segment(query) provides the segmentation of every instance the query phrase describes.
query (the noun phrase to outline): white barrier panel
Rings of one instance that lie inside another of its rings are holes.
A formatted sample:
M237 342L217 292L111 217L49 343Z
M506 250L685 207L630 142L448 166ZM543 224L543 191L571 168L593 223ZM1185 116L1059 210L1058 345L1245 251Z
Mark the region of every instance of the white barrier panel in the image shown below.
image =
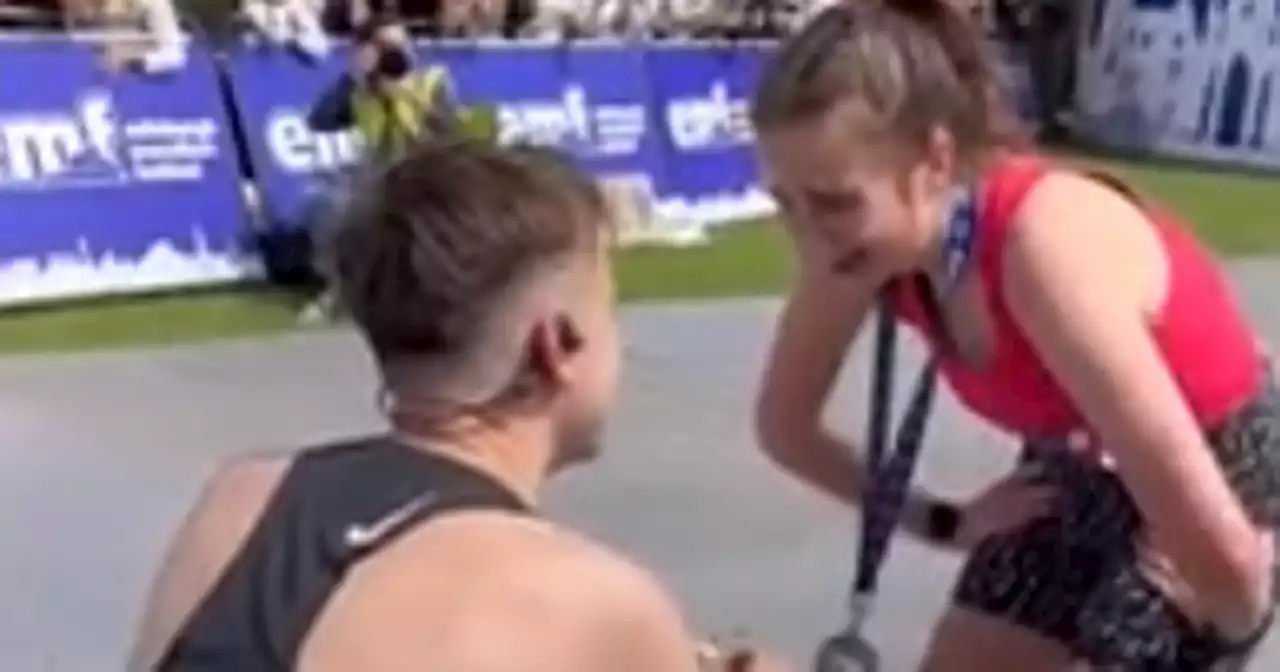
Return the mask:
M1109 146L1220 162L1263 167L1280 167L1280 114L1272 104L1272 91L1280 64L1280 2L1251 0L1085 0L1077 86L1077 106L1084 135Z

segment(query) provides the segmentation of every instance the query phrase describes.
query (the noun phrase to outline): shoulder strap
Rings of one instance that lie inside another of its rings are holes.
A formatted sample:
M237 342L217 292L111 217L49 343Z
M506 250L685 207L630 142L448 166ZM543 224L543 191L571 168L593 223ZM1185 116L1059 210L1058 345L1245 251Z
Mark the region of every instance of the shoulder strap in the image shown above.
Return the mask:
M497 510L519 515L531 515L531 511L512 494L495 490L489 491L476 490L445 495L434 492L425 492L375 520L348 524L344 530L342 542L347 552L344 561L350 566L390 545L415 528L431 519L448 513L469 510Z
M1032 156L1017 156L1007 158L986 176L976 205L980 222L982 244L977 247L975 256L983 258L985 263L991 264L998 263L1005 242L1011 229L1015 215L1033 188L1050 169L1050 165L1040 158Z

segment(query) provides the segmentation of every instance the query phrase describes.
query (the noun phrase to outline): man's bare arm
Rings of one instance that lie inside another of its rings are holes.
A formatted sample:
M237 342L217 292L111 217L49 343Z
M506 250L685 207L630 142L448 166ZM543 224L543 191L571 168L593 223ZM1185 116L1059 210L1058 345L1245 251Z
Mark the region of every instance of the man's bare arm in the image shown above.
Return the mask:
M655 577L641 569L623 565L613 579L613 607L616 611L615 617L609 620L612 630L604 635L606 657L601 663L601 668L626 672L788 672L793 668L775 656L755 649L719 649L704 643L699 643L689 630L675 601Z
M611 569L607 580L609 601L606 607L609 611L602 623L601 642L602 668L623 672L700 672L698 648L679 610L658 580L641 569L620 564Z
M288 460L280 458L255 458L235 461L221 468L210 480L183 522L163 559L143 613L127 668L131 672L153 669L172 639L215 583L249 534L288 466Z

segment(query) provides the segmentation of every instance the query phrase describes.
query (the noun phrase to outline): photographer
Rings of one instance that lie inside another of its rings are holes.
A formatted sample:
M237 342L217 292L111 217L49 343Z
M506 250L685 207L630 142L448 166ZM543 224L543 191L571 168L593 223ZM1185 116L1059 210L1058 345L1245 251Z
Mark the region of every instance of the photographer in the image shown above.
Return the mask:
M378 164L400 155L413 140L423 134L440 135L460 131L459 110L454 100L450 75L445 67L435 64L416 68L407 31L400 21L384 17L375 17L355 30L352 72L343 76L323 93L308 116L308 125L316 132L334 132L356 127L367 144L369 158Z

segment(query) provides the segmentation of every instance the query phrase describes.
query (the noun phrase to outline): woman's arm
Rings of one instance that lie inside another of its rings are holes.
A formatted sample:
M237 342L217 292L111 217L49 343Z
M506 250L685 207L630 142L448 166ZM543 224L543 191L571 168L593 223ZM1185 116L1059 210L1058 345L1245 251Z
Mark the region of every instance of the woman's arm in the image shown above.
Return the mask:
M842 275L823 262L823 253L802 242L798 245L801 273L777 323L755 409L755 424L760 445L775 463L810 486L843 504L860 505L866 485L866 469L858 457L861 453L853 443L832 433L824 423L824 411L847 355L877 300L877 288L860 277ZM941 500L921 490L912 490L904 503L900 521L905 532L934 543L954 540L937 538L935 514ZM998 530L1007 524L996 522L987 527ZM1010 516L1007 525L1015 525L1018 519Z
M829 265L816 260L801 260L800 276L777 323L755 409L755 425L759 441L766 454L779 466L830 497L851 505L857 502L862 490L863 470L855 456L854 447L830 434L822 422L825 407L845 358L875 300L874 288L856 279L838 275Z
M1163 302L1168 271L1164 253L1153 228L1137 208L1115 192L1079 176L1051 175L1036 187L1023 206L1004 252L1002 282L1012 313L1060 384L1069 392L1115 460L1120 475L1139 508L1156 544L1171 557L1214 623L1224 628L1247 627L1261 610L1271 555L1230 489L1149 330L1149 312Z

